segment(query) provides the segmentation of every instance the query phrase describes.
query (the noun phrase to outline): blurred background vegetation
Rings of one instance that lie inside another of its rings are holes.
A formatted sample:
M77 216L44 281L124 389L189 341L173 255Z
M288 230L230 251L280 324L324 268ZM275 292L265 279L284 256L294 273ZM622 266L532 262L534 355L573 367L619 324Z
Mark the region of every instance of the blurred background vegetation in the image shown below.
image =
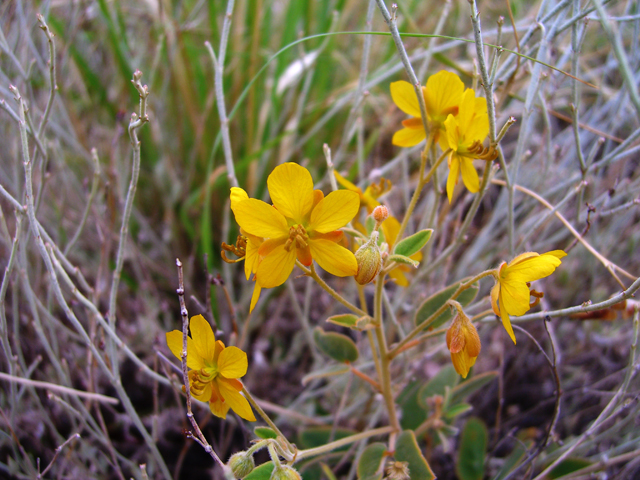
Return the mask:
M138 463L147 463L150 477L162 478L161 456L175 478L220 478L208 456L182 433L187 424L163 333L179 327L175 257L183 259L189 312L202 313L216 323L226 341L239 338L251 360L246 383L294 437L315 425L361 429L377 426L377 403L365 386L345 375L323 380L313 376L326 362L312 342L311 329L339 309L304 279L291 278L285 286L268 291L250 318L247 311L253 285L245 281L241 267L221 262L220 242L234 242L237 231L228 203L229 183L222 146L212 60L204 44L207 40L218 53L227 3L217 0L119 2L103 0L11 0L0 3L0 187L0 265L4 272L1 295L3 350L0 365L14 376L121 398L118 382L131 400L130 409L3 379L1 396L0 477L33 479L54 457L55 449L76 432L82 436L63 448L48 474L60 478L126 478L140 475ZM474 197L461 191L450 206L443 191L446 167L439 173L439 188L427 187L410 228L435 228L422 264L406 289L390 286L389 310L401 338L419 304L446 285L496 265L518 252L564 249L570 252L553 279L543 282L546 311L604 300L630 286L640 270L639 77L640 12L637 1L488 1L479 4L485 42L502 45L557 68L486 47L493 70L498 129L512 116L517 120L501 144L512 181L540 195L553 209L517 190L512 204L505 186L491 184L470 224L463 223ZM363 0L236 0L224 64L223 87L236 177L251 197L266 198L266 177L276 165L291 160L308 167L325 192L329 187L323 144L331 147L335 168L363 188L384 176L395 186L383 199L401 217L415 185L420 150L393 148L390 138L405 117L390 101L389 82L407 78L389 35L363 35L364 31L389 32L374 3ZM494 479L519 449L539 445L553 418L551 445L531 465L537 473L554 459L554 450L580 437L608 406L596 435L582 440L572 456L581 460L573 470L601 462L601 478L635 478L640 475L637 373L631 304L626 311L608 310L581 317L560 317L550 322L550 338L538 318L522 325L548 350L554 341L563 394L559 414L554 408L556 384L537 345L522 334L515 348L488 314L480 329L484 349L475 370L496 373L468 402L489 430L485 475ZM64 296L100 354L107 358L109 336L95 314L106 316L132 159L128 123L140 100L130 81L136 68L149 88L149 123L140 130L141 166L117 299L117 335L128 348L112 377L105 375L59 303L25 216L9 199L25 204L25 177L18 124L19 107L9 86L15 85L27 103L37 216L57 259L95 310L89 309L62 280ZM397 0L400 32L443 34L443 38L403 37L421 82L441 68L456 72L468 86L479 86L475 48L472 30L468 1ZM430 406L410 395L450 363L442 336L396 362L405 418L429 414ZM460 478L457 430L424 429L422 448L439 479ZM200 411L204 432L222 459L247 446L252 434L240 421L213 419ZM48 38L38 25L39 12L54 35L57 90L46 126L38 132L50 95ZM338 478L356 478L350 461L338 456L329 462ZM487 284L469 309L474 314L488 309ZM593 248L589 249L552 214L558 211ZM160 451L156 455L137 425L134 410ZM353 285L337 281L336 286L355 296ZM320 474L310 467L305 480ZM509 233L509 210L516 228ZM449 426L462 426L466 420L456 419ZM493 178L505 180L499 168ZM624 461L606 463L624 454Z

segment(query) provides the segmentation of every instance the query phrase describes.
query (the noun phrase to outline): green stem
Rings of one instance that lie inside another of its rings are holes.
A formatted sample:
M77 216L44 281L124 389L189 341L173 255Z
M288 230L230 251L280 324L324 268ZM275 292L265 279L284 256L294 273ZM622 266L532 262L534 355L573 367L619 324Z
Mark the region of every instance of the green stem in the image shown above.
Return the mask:
M425 329L449 307L449 303L445 302L442 306L429 316L426 320L416 327L401 341L388 353L388 360L392 360L394 358L402 351L404 346ZM477 275L466 282L460 284L454 293L450 298L450 300L454 300L465 290L471 287L476 282L485 277L494 275L495 269L487 270Z
M345 299L318 276L318 274L316 273L314 264L311 265L310 270L303 265L296 259L296 265L308 276L312 278L328 293L337 301L353 312L361 316L369 315L365 311L357 307Z
M275 431L277 435L281 437L284 441L290 453L295 456L296 454L297 448L293 446L266 413L258 404L247 389L243 386L242 392L245 396L253 408L254 408L267 424L269 427Z
M414 192L409 205L405 214L396 239L397 243L401 240L410 218L416 206L422 190L427 183L431 180L432 176L436 173L437 169L442 162L448 155L451 149L447 149L438 159L433 165L425 177L424 174L424 170L428 157L426 154L427 150L432 142L432 135L427 140L427 144L423 152L418 185Z
M327 453L340 447L354 443L360 440L366 439L374 436L387 434L393 432L393 427L388 426L362 432L354 435L343 438L319 447L299 451L296 457L295 462L299 461L303 459Z
M374 309L375 333L380 354L380 365L381 371L380 384L383 396L386 404L393 433L400 432L400 427L395 406L395 402L391 387L390 362L386 340L383 329L382 316L382 297L385 275L381 274L376 279L376 285L374 301ZM393 449L391 445L389 449Z

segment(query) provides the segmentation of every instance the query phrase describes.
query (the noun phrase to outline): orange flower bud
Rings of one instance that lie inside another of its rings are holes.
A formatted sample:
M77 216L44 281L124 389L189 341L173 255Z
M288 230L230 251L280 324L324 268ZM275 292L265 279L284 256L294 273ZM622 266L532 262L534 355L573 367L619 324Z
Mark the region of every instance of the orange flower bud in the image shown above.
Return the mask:
M389 217L389 212L387 207L383 205L378 205L380 206L375 207L372 213L372 217L373 217L377 224L380 224Z
M466 315L460 309L446 333L446 341L448 349L450 350L452 362L457 372L464 378L466 378L470 369L475 363L481 349L481 342L476 328Z

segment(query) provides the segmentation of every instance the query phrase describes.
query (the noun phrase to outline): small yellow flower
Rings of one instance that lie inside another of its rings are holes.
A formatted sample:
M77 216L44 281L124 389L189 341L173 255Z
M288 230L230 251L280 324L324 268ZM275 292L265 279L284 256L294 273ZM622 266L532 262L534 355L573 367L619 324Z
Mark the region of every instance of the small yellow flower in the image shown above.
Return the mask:
M381 227L385 237L385 240L389 246L389 250L392 251L395 244L398 239L397 237L401 226L400 222L395 217L391 216L383 222L382 227ZM407 265L400 264L388 273L389 277L394 280L397 285L404 287L409 287L409 280L406 275L406 273L416 270L412 267ZM420 262L424 259L421 250L410 257L413 260Z
M292 271L297 258L303 265L310 266L314 259L326 271L337 276L351 276L357 273L357 262L352 252L336 243L344 236L337 230L351 221L359 209L359 199L356 193L344 190L333 192L326 196L319 190L313 190L313 181L308 170L294 163L285 163L275 168L268 178L267 183L273 206L260 200L251 198L238 200L234 203L233 196L239 193L232 191L232 208L237 222L245 233L265 240L258 248L258 264L255 271L256 284L262 288L272 288L284 283Z
M379 183L372 183L364 191L348 180L335 170L334 175L338 183L345 188L358 194L360 198L361 207L365 207L370 215L377 206L381 205L377 198L379 197L391 189L391 183L389 180L382 178Z
M466 378L471 368L475 363L478 356L481 350L481 342L476 328L466 315L459 310L446 334L446 341L448 349L450 350L452 362L456 371L464 378Z
M213 414L221 418L225 419L229 408L233 409L239 416L248 421L255 421L256 419L248 402L244 396L240 394L244 386L238 379L246 374L248 363L246 353L234 346L226 347L221 340L216 341L212 328L202 315L198 315L191 318L190 323L191 337L187 337L187 366L191 369L188 373L189 378L191 395L196 399L205 402L209 402L210 409ZM180 359L183 346L183 335L181 331L175 330L166 334L167 345L175 356Z
M509 315L522 316L531 308L530 299L531 293L528 283L549 276L561 263L560 259L568 255L560 249L542 254L534 252L527 252L517 256L510 263L503 262L494 275L496 282L491 291L491 302L494 313L500 316L504 327L515 345L516 341Z
M489 122L487 112L486 100L481 97L476 98L473 90L469 89L463 93L457 117L450 113L444 123L446 131L446 141L451 151L448 158L449 174L447 181L447 194L450 203L453 195L454 188L458 181L459 174L461 173L464 184L471 193L476 193L479 189L479 178L471 160L478 157L478 148L489 134Z
M457 115L459 106L464 90L464 84L456 74L444 70L430 76L422 90L425 102L429 126L434 136L434 142L439 142L442 149L446 150L448 146L444 134L444 123L449 115ZM394 102L402 111L412 117L402 122L404 129L395 132L392 141L394 145L402 147L410 147L416 145L426 138L426 136L422 122L420 108L414 87L406 81L397 81L390 84L391 95Z

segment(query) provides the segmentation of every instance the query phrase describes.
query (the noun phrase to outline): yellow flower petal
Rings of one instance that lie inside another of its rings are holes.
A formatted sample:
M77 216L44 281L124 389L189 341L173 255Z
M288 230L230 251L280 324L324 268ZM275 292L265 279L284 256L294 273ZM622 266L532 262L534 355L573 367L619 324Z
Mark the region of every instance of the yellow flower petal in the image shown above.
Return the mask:
M449 113L456 115L464 90L464 84L456 74L446 71L441 71L431 76L427 79L425 98L428 115L431 121L438 123L444 122Z
M220 399L218 399L209 402L209 405L211 413L219 418L226 419L227 414L229 409L230 408L228 404L224 402Z
M458 124L456 120L453 115L449 114L447 118L444 123L446 131L446 135L445 137L448 143L448 147L457 152L460 142L460 138Z
M290 251L285 250L284 245L280 245L270 252L259 264L256 274L256 280L262 288L272 288L280 285L286 281L294 268L296 256L296 249L292 247Z
M514 265L507 267L505 274L509 280L525 282L530 282L548 276L561 264L561 260L557 256L544 254L537 256L528 258L521 261Z
M239 378L245 375L248 367L247 354L239 348L231 346L224 349L220 354L218 361L218 370L219 374L227 378Z
M468 190L472 193L477 193L479 189L479 177L477 172L473 165L472 160L466 157L462 157L460 163L462 179L464 184Z
M251 198L238 203L234 212L236 220L243 230L255 236L267 238L274 238L282 236L288 236L289 228L286 220L282 213L266 203L256 199Z
M465 132L465 139L468 147L472 144L477 141L482 143L488 135L489 131L489 122L487 114L478 114L474 116L473 121Z
M251 274L256 272L259 262L259 253L258 255L259 248L263 241L258 241L254 240L258 237L247 235L248 240L246 249L245 264L245 273L247 281L251 278Z
M209 361L213 360L215 348L215 337L212 328L207 320L201 315L197 315L191 318L190 323L191 336L195 346L200 356L204 359Z
M321 233L327 233L338 229L344 226L354 218L360 207L360 201L357 193L347 190L338 190L331 193L318 203L311 213L309 224L309 230Z
M212 392L212 383L210 382L204 383L201 393L197 394L195 389L193 387L193 379L197 374L197 370L192 370L189 372L190 386L190 390L191 396L197 400L204 402L209 402Z
M248 194L242 188L236 187L232 187L230 195L231 207L232 211L234 211L236 207L240 202L249 198Z
M336 179L339 184L347 189L355 192L359 194L363 193L362 192L361 189L341 175L338 171L334 170L334 175Z
M418 99L414 87L409 82L403 81L398 81L390 83L390 90L393 101L404 113L414 117L421 117L421 114Z
M449 174L447 180L447 185L446 187L449 203L451 203L454 189L458 181L459 170L460 166L459 156L453 152L452 152L450 156L449 163Z
M525 314L530 308L530 291L525 282L508 279L501 281L500 304L500 308L501 312L506 311L508 314L518 316Z
M507 332L515 345L516 341L515 335L510 321L509 315L507 312L506 308L503 307L503 294L501 290L499 298L500 306L500 314L503 326Z
M222 396L231 409L235 412L242 418L249 421L256 421L255 416L247 399L239 393L239 391L235 388L233 383L221 377L217 377L216 382Z
M250 313L252 312L256 305L260 295L261 289L261 288L257 282L254 284L254 288L251 300L250 307Z
M499 296L500 292L500 284L497 280L496 282L492 288L491 291L490 295L491 299L491 303L493 311L496 315L500 315L500 311L498 305Z
M397 238L401 225L399 221L393 216L389 216L381 225L385 240L391 249L395 245Z
M333 275L341 277L348 276L352 276L356 274L358 269L356 258L351 251L328 240L322 239L311 239L309 244L313 258L324 270Z
M272 202L281 214L300 223L305 215L311 210L313 203L314 196L313 191L313 181L311 175L307 169L295 163L286 163L276 167L269 176L267 182L268 188ZM272 237L275 235L261 235L267 237Z
M191 338L187 336L187 366L191 369L198 370L205 367L203 360L199 354ZM181 331L175 330L166 333L166 338L167 344L172 353L179 359L181 360L181 355L183 344L183 335Z
M402 287L406 287L410 284L405 274L401 268L397 267L392 270L388 273L388 277L393 280L394 280L397 285Z
M426 139L426 135L423 129L420 130L407 128L404 128L395 132L392 139L392 144L396 146L403 147L411 147L416 145Z

